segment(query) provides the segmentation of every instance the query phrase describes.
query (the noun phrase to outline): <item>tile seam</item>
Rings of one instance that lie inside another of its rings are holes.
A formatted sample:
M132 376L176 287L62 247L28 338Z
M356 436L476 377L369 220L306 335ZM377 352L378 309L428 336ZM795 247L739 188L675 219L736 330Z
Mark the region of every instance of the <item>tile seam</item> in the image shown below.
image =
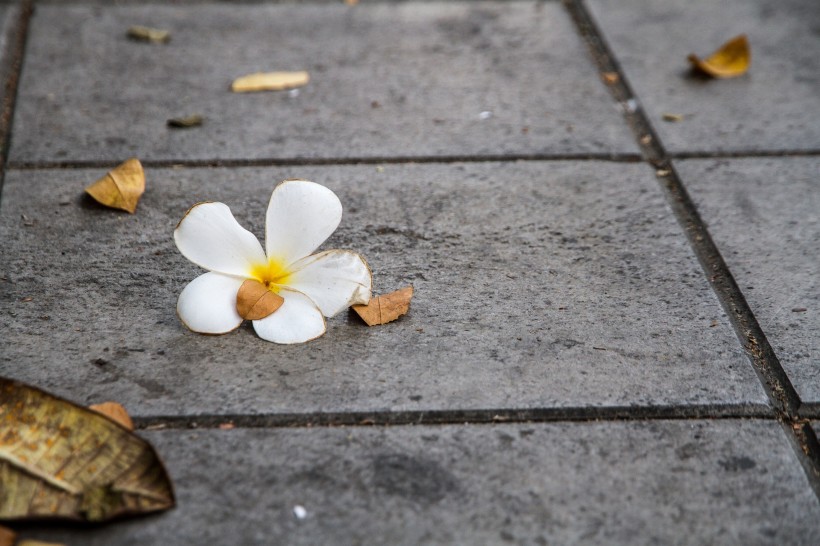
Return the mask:
M783 423L811 487L820 500L820 447L812 448L812 437L816 447L817 439L813 432L803 433L800 416L801 400L721 254L677 172L673 162L675 156L668 154L652 124L644 112L624 72L583 0L562 0L581 37L587 44L593 62L601 73L613 72L618 75L617 81L607 85L614 99L622 105L632 104L633 108L624 108L625 119L634 134L646 162L656 169L656 177L670 207L683 230L715 294L725 311L779 420Z
M637 421L741 419L777 420L776 414L767 406L752 404L734 405L699 405L677 406L545 408L510 409L367 411L263 414L206 414L182 416L178 415L132 416L136 427L142 430L165 429L216 428L227 423L239 428L307 428L317 426L333 427L352 426L406 426L417 425L430 426L456 424L486 424Z
M24 57L29 25L33 10L33 0L23 0L20 4L15 24L5 51L7 55L0 70L4 78L3 85L4 94L0 111L0 203L2 203L3 187L8 164L8 154L10 147L12 127L20 76Z

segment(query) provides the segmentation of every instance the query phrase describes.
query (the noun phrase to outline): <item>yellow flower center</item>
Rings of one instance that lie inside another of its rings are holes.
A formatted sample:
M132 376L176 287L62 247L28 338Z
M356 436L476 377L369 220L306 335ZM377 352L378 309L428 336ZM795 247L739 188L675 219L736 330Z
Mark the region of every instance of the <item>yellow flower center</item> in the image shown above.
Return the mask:
M272 292L278 293L283 285L287 285L291 274L287 269L285 263L272 257L267 264L257 264L252 267L250 273L250 278L254 279L262 283Z

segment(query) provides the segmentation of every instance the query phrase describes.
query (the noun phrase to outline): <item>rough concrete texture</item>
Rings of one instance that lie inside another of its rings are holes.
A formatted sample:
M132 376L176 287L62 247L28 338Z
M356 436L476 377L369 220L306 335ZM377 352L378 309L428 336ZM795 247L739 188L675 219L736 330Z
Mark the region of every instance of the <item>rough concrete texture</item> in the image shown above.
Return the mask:
M820 150L820 127L816 114L820 109L820 29L820 4L815 0L784 0L774 3L767 0L696 0L685 2L642 0L587 0L589 5L617 59L667 149L672 152L752 152L766 150ZM727 40L741 33L747 34L751 46L752 64L746 76L728 80L712 80L690 75L687 57L691 52L705 58ZM663 113L684 114L684 121L671 123L662 120Z
M143 159L301 158L508 154L637 153L636 145L560 3L405 3L348 7L340 4L300 5L197 5L193 13L191 6L39 6L34 16L15 119L15 135L11 155L13 162L103 160L136 155ZM234 78L250 73L276 70L309 70L312 82L297 91L234 94L228 90ZM168 45L137 44L125 37L126 30L135 23L172 30ZM203 127L184 130L166 128L166 119L193 113L205 116Z
M100 170L8 172L0 212L2 294L0 373L85 401L114 398L139 415L420 409L609 406L688 404L766 404L766 398L679 227L667 209L652 173L645 165L602 162L515 162L507 163L325 167L278 169L148 169L148 190L134 216L105 209L80 197L83 186L104 173ZM281 346L259 340L248 325L225 336L204 336L187 331L175 316L176 298L185 285L202 271L177 253L171 231L191 204L208 199L229 204L241 224L261 235L268 197L277 180L297 176L321 182L337 192L346 210L341 226L323 248L348 248L363 252L373 269L375 291L383 293L413 282L417 291L409 314L395 323L370 329L348 314L329 320L327 335L305 345Z
M749 421L655 422L423 427L173 431L145 433L165 459L176 484L179 508L163 515L86 531L29 532L27 536L64 541L67 545L222 544L686 544L811 544L820 532L820 509L780 426L774 422ZM292 508L303 506L308 516L298 520Z
M692 160L678 162L679 172L733 274L791 380L804 402L820 402L820 335L820 205L820 157L724 160Z

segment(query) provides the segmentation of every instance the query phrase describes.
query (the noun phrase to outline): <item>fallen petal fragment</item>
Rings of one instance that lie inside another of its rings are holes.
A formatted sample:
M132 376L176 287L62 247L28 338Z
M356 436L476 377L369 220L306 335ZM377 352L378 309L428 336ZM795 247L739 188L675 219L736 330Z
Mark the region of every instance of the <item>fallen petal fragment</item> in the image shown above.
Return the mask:
M410 305L414 290L412 285L384 295L373 297L367 305L355 305L351 308L370 326L385 324L394 321L409 311Z
M284 298L273 292L260 282L253 279L249 279L244 281L237 293L236 302L237 313L244 319L251 320L257 320L262 319L270 315L280 308L284 302Z
M310 80L308 71L295 71L293 72L278 72L256 73L237 78L232 85L232 91L237 93L244 92L269 91L284 90L305 86Z
M746 35L739 35L724 44L710 56L704 60L693 54L688 55L688 59L695 68L715 78L728 78L740 76L746 73L750 64L750 49Z
M84 190L99 203L108 207L124 210L132 214L136 211L139 200L145 190L145 177L143 168L138 159L132 157L109 172L103 177Z

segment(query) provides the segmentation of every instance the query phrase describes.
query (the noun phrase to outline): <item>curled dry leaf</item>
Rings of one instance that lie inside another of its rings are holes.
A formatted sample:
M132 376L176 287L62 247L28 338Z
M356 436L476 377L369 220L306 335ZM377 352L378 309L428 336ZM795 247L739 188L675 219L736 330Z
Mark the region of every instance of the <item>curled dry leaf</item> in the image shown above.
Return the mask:
M139 41L154 43L167 43L170 39L170 31L142 26L136 25L130 27L127 32L127 36L132 39Z
M295 71L293 72L280 72L256 73L237 78L232 84L232 91L237 93L242 92L271 91L292 89L306 85L310 80L308 71Z
M390 293L372 298L368 304L352 306L352 309L370 326L380 325L391 322L397 319L408 312L413 294L414 290L412 285Z
M129 431L133 431L134 427L133 423L129 415L123 406L116 402L109 401L89 406L90 409L108 417L121 425Z
M250 320L259 320L272 314L281 307L285 299L268 289L263 283L253 279L248 279L243 282L237 294L236 308L238 313L243 319Z
M203 122L204 117L198 114L195 114L187 116L181 117L168 119L167 122L168 127L175 128L188 128L192 127L201 126Z
M103 177L85 189L88 194L101 204L109 207L124 210L133 214L141 197L145 190L145 179L143 167L138 159L132 158L124 162L109 172Z
M0 520L56 518L98 522L121 516L141 514L167 509L175 505L171 482L153 447L144 440L96 412L61 399L33 387L0 377L0 482L3 486L0 498Z
M693 67L715 78L729 78L742 75L747 72L750 64L750 50L746 35L742 34L728 41L710 56L703 60L693 54L688 55L688 60L692 63Z

